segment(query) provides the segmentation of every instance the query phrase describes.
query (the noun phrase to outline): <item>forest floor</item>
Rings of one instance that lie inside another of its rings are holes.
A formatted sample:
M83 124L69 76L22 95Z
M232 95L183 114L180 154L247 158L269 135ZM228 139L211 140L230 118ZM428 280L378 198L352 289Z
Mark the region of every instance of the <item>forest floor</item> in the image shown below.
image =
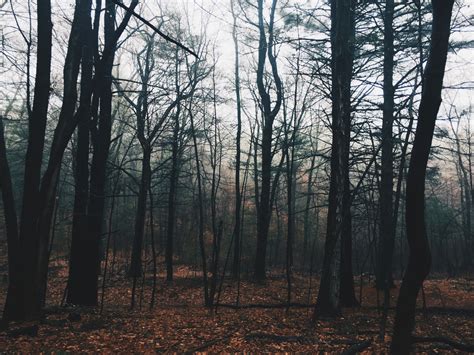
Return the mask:
M144 282L138 293L137 305L134 310L130 310L131 281L126 280L123 273L113 274L106 288L104 307L101 315L99 309L82 309L59 306L63 297L67 274L66 263L56 261L52 268L45 318L38 324L12 324L8 331L0 332L0 352L111 352L129 353L144 352L294 352L340 352L350 349L365 341L371 342L364 353L387 352L390 341L394 310L390 310L387 328L388 332L384 340L378 339L380 316L377 306L377 293L366 277L362 285L362 306L354 309L344 309L341 317L333 320L318 320L315 325L310 322L313 308L308 306L315 301L318 284L316 279L298 274L293 279L294 286L292 301L301 304L288 310L284 308L239 308L219 307L216 313L204 307L202 285L198 274L184 267L180 267L173 282L165 283L163 274L159 276L154 310L149 309L152 282L151 277ZM416 335L426 337L442 336L463 344L474 344L474 280L465 278L449 279L439 277L426 280L425 287L426 311L422 311L422 297L419 298L419 311L416 318ZM264 284L258 284L243 278L240 287L240 305L283 305L286 301L286 278L280 273L271 275ZM449 345L430 341L416 345L416 352L437 353L455 352ZM220 300L222 304L235 305L237 294L237 282L225 281ZM6 284L4 279L0 286L0 307L2 310L6 291ZM392 292L392 306L396 303L397 286ZM26 326L30 326L34 335L23 335ZM356 296L360 296L360 279L356 283Z

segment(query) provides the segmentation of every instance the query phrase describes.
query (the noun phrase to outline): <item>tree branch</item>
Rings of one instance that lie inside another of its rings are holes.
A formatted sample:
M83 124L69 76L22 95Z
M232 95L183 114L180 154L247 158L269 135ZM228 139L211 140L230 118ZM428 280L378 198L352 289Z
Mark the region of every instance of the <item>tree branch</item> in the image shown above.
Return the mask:
M120 2L116 0L112 0L115 4L130 13L135 17L141 21L153 30L159 35L167 41L172 43L176 45L182 49L186 51L198 59L199 59L199 56L193 51L181 43L165 34L147 20L138 14L132 9L126 6Z

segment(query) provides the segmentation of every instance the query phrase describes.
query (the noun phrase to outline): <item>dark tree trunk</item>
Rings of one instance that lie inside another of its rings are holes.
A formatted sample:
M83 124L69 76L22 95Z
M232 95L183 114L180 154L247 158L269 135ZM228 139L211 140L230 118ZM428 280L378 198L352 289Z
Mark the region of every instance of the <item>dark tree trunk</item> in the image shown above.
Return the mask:
M235 166L235 217L233 234L234 238L234 248L232 268L232 275L234 279L238 278L240 259L241 217L241 208L242 202L240 177L241 155L241 143L242 121L241 104L240 81L239 54L239 44L237 36L237 17L234 11L234 1L230 0L231 10L232 10L233 22L232 35L234 44L235 64L234 72L235 80L236 107L237 115L236 147Z
M39 293L36 287L36 270L38 259L39 236L36 231L40 200L40 180L49 100L52 38L51 5L49 0L38 1L37 10L38 49L37 56L35 86L32 113L29 119L28 145L25 160L24 186L19 239L21 254L18 261L18 274L21 280L17 287L9 288L9 292L18 292L7 295L7 300L4 311L4 320L23 320L37 317L39 313L37 297Z
M341 250L340 291L340 305L346 307L355 307L359 305L359 303L355 295L354 279L353 274L352 249L352 218L349 205L348 211L344 214L344 224L343 229ZM347 193L346 196L350 197L350 193ZM347 180L347 186L349 183ZM345 202L349 204L349 201Z
M148 191L151 178L151 168L150 164L151 154L151 150L148 146L143 149L141 179L139 189L138 199L135 220L135 231L133 243L131 262L129 273L131 277L136 278L140 277L143 273L142 260L142 255L145 221L146 211L147 191Z
M73 211L73 218L71 248L71 254L69 264L69 271L67 297L67 303L74 304L83 304L82 296L82 292L84 285L83 270L88 262L87 258L82 257L89 251L80 249L85 246L82 240L87 236L87 205L89 194L89 152L90 142L89 135L90 111L92 88L92 78L93 64L92 49L89 44L92 40L92 31L90 15L87 15L87 22L85 30L87 34L83 49L81 84L80 105L77 113L79 124L78 122L77 145L75 155L75 195Z
M382 152L380 192L380 248L377 266L376 285L377 289L389 291L392 284L391 274L394 243L394 237L393 190L393 122L394 100L393 72L394 62L394 40L393 29L394 7L394 0L387 0L385 4L384 19L384 74L383 95L384 99L383 110L382 135Z
M179 120L179 104L178 106L178 111L175 115L174 129L173 134L171 167L170 176L170 186L168 196L168 212L167 231L166 248L165 259L167 275L167 281L173 281L173 254L174 234L176 215L176 193L179 164L179 141L178 143L180 129Z
M89 116L82 117L78 129L75 168L75 197L73 211L73 218L71 248L71 254L69 264L69 272L67 296L67 304L83 304L82 295L82 291L84 286L83 271L84 267L87 267L88 259L81 257L86 254L88 250L80 250L85 246L82 240L87 236L87 206L89 186L88 182L89 176L89 127L88 123Z
M82 53L82 44L84 40L84 31L85 19L90 14L90 1L84 0L76 4L63 73L64 77L64 97L57 125L55 129L49 157L48 165L42 178L39 193L36 197L35 206L36 210L31 216L31 211L25 211L26 220L22 220L22 224L30 224L23 229L25 233L33 228L34 236L24 235L24 249L32 254L25 255L23 266L24 298L29 303L25 307L25 318L32 318L37 317L45 300L49 254L49 241L56 197L56 193L62 160L64 152L77 124L77 120L74 114L77 97L77 81ZM44 136L41 140L41 149L44 149ZM38 4L39 10L43 7ZM45 71L44 67L38 70ZM29 198L24 196L24 201ZM25 186L25 191L29 190ZM39 166L41 170L41 161Z
M98 284L98 277L100 270L100 246L102 235L102 228L104 216L106 179L107 164L110 147L112 120L112 93L111 89L112 81L112 70L117 42L124 30L131 16L128 11L116 31L115 29L115 6L112 0L107 0L104 21L104 48L101 59L97 55L97 37L100 15L101 1L98 0L96 5L98 10L95 14L93 36L93 43L95 47L95 74L92 83L92 98L90 112L92 118L91 131L91 141L93 149L92 161L90 166L89 197L87 208L87 230L83 236L77 249L76 258L88 260L81 264L81 288L80 305L97 306ZM133 0L129 8L133 9L138 5L138 0ZM94 126L98 123L98 127Z
M82 0L76 5L63 72L64 84L63 100L57 125L54 132L53 140L50 151L48 165L42 178L40 192L40 201L37 225L37 233L39 238L38 249L38 260L37 267L38 277L36 286L39 293L38 299L40 303L38 307L42 307L45 301L43 297L46 293L49 258L49 250L51 227L56 201L57 188L63 155L77 125L77 117L74 113L77 101L77 83L82 54L82 45L85 39L84 34L85 17L89 15L91 6L89 0Z
M139 64L139 73L141 80L141 91L138 97L137 104L133 104L136 110L137 130L137 137L140 143L142 150L142 160L141 179L139 189L135 221L135 231L132 249L131 263L129 272L129 276L133 277L132 304L132 308L134 305L136 279L142 275L142 256L145 222L147 194L151 185L151 160L152 148L151 143L155 137L154 136L146 137L146 127L149 122L147 122L149 102L149 88L148 88L152 67L151 60L154 44L154 38L153 36L148 39L145 49L144 65Z
M257 85L263 112L263 120L261 150L261 186L259 202L257 206L257 243L255 265L255 278L263 281L266 277L266 265L267 243L269 229L272 211L271 191L272 175L272 149L273 123L280 109L282 101L282 85L277 68L276 59L273 52L274 38L273 30L275 13L277 0L272 1L270 17L268 28L269 35L268 42L266 37L263 10L263 0L258 0L259 36L258 65L257 72ZM272 75L276 85L277 97L273 109L272 106L272 101L264 82L265 64L267 56L272 69Z
M94 84L99 85L94 92L93 112L98 101L99 107L98 127L93 127L91 132L93 149L92 161L90 171L90 190L88 208L88 231L84 243L84 249L88 251L88 263L82 271L84 276L83 295L84 305L97 306L98 284L98 277L100 270L100 250L105 202L105 197L107 164L110 146L112 119L111 110L112 95L111 91L112 79L112 70L114 58L114 51L98 63ZM115 6L112 1L107 0L104 22L104 48L116 45L111 43L113 41L115 24Z
M311 159L311 162L307 184L306 197L305 207L303 221L304 228L303 243L303 256L302 265L303 269L305 268L306 260L308 253L308 243L313 230L310 221L310 212L312 197L313 177L315 165L316 158L314 155Z
M18 221L9 165L6 152L6 144L4 134L3 117L0 117L0 187L2 194L2 199L5 217L6 232L8 253L8 270L9 280L6 304L10 305L6 309L11 311L19 310L21 306L20 301L20 293L22 285L22 281L20 272L20 248L18 230ZM14 314L9 314L5 313L3 318L7 320L14 318Z
M207 260L204 239L204 206L201 174L196 133L194 122L194 117L192 111L193 110L189 110L190 116L191 129L193 144L194 155L196 166L196 172L198 187L198 192L199 226L199 235L198 235L201 258L203 279L203 283L204 303L207 306L211 306L209 295L208 285L207 264Z
M318 296L314 313L313 320L320 316L334 316L340 314L340 264L341 246L345 224L344 220L350 206L347 206L347 194L346 179L348 179L350 130L351 98L350 89L353 63L354 27L354 0L336 0L331 3L331 36L332 58L332 136L331 170L326 240L321 281Z
M23 278L25 285L25 298L29 298L28 306L31 312L27 317L36 317L39 313L46 293L47 273L49 258L49 242L50 232L56 198L56 191L63 154L77 123L74 117L74 113L77 97L77 80L82 51L84 18L90 11L90 1L84 0L76 5L64 68L64 98L59 116L58 123L55 130L47 168L42 178L39 193L35 202L36 212L27 211L30 207L24 209L27 220L22 220L22 224L30 224L24 228L24 233L33 228L34 237L25 235L25 244L31 253L25 260L23 264L25 274ZM41 149L44 149L44 136L41 143ZM24 203L29 198L24 196ZM28 217L33 219L28 221ZM41 168L41 161L39 167Z
M425 184L426 170L437 116L441 100L442 87L447 58L450 32L451 17L454 0L432 0L433 12L433 20L429 58L424 73L422 95L419 112L418 123L412 150L407 179L406 204L406 224L407 238L410 251L407 268L402 283L397 303L395 321L391 347L391 352L395 354L409 354L412 342L412 334L415 324L415 318L416 302L419 291L430 269L431 257L425 222Z

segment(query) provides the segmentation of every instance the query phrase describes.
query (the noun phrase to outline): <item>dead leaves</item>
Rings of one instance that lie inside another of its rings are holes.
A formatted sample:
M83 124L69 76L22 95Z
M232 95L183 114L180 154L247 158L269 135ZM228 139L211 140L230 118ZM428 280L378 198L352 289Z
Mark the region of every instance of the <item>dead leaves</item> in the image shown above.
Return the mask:
M363 291L363 307L343 310L344 317L332 320L320 320L314 325L310 324L312 308L293 308L287 313L285 308L219 308L217 315L203 307L200 276L187 272L168 285L160 278L155 310L149 311L150 284L147 279L139 293L138 304L142 303L142 308L131 311L129 307L129 281L114 275L105 295L105 307L102 315L92 309L51 307L60 303L63 293L66 273L60 271L50 281L50 310L43 323L37 325L37 337L25 334L10 338L6 332L0 332L0 352L18 351L25 352L45 352L68 351L137 353L174 352L317 352L340 352L363 348L368 352L387 352L390 340L389 334L383 342L377 339L379 316L376 306L376 293L371 285L365 285ZM472 312L455 311L455 309L474 309L472 281L459 279L455 280L429 280L425 284L428 313L417 312L416 336L436 336L441 334L458 342L469 343L474 342ZM272 277L263 285L243 280L240 290L240 304L276 304L284 302L286 285L284 277ZM314 302L318 283L313 279L309 290L310 279L296 274L292 302L306 304ZM220 302L234 305L237 297L237 285L229 281L224 286ZM446 351L446 345L437 343L416 344L419 351ZM388 323L388 330L392 325L392 310ZM1 289L0 298L3 302L5 291ZM392 296L396 301L396 289Z

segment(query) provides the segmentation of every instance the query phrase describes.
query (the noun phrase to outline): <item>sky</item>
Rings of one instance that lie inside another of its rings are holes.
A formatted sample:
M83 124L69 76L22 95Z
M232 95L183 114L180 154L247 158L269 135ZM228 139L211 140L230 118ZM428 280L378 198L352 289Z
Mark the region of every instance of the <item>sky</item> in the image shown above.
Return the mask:
M174 10L184 14L188 14L192 32L199 33L204 23L207 37L215 44L218 58L217 66L218 72L222 73L230 85L233 77L234 63L234 49L231 35L232 25L232 18L230 12L230 2L235 0L160 0L161 8L165 14L168 10ZM472 91L464 88L474 88L474 48L468 48L450 54L445 79L445 89L443 93L444 100L440 115L446 114L452 104L458 107L460 111L472 104ZM17 10L19 24L26 34L28 27L26 2L22 0L12 0L0 10L0 28L4 43L6 39L8 45L14 37L18 52L13 60L17 60L19 67L24 61L24 53L25 47L10 11L10 3ZM53 62L53 81L61 80L62 64L68 33L68 22L63 20L71 17L74 2L53 0L55 33L63 43L56 43L54 47L55 57L59 59ZM1 90L4 95L12 92L12 87L19 79L17 72L8 71L1 73ZM152 20L160 11L155 0L140 1L140 12L143 17ZM474 40L474 24L460 32L455 32L451 35L453 39ZM242 42L241 46L242 66L246 66L246 62L255 52L255 48L251 48ZM474 0L464 0L466 4L461 12L455 13L455 17L461 18L474 12ZM0 55L0 64L9 63L4 54L10 48L2 48ZM298 4L308 6L316 4L317 0L296 0ZM239 31L253 29L239 20ZM0 103L0 107L5 105L4 97ZM32 77L34 74L34 65L32 65Z

